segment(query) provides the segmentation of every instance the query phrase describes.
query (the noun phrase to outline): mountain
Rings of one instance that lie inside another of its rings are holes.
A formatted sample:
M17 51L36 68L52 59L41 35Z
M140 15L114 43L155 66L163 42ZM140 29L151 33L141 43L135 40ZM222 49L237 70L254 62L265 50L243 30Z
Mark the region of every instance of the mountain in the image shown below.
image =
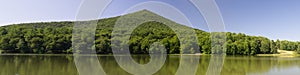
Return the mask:
M211 43L211 41L216 41L211 39L211 33L189 27L177 23L160 16L159 15L147 10L143 10L136 12L132 13L115 17L96 20L93 21L98 21L95 34L95 41L96 52L99 54L112 54L112 47L119 47L125 43L128 43L129 45L130 52L134 54L144 54L156 49L149 49L153 42L159 42L163 44L166 49L168 54L191 53L191 54L200 52L206 54L215 53L211 50L220 47ZM76 22L67 21L65 22L50 22L36 23L16 24L5 26L0 27L0 53L28 53L45 54L49 54L72 53L72 33L73 27L75 23L83 25L87 24L88 21L84 21ZM259 36L249 36L241 33L219 32L221 33L225 33L227 38L226 43L226 53L230 55L245 55L266 54L270 54L277 53L277 49L292 50L296 50L300 47L298 42L285 41L281 41L277 40L276 42L267 38ZM113 43L112 45L112 35L123 35L123 34L127 35L119 38L123 41L125 37L130 38L127 42ZM180 40L186 40L179 37L180 36L185 36L191 38L194 33L199 40L187 41L192 43L190 44L185 43L180 44ZM80 47L92 46L85 42L81 42L81 45L75 47L79 49L85 49ZM149 20L148 22L141 23L140 25L135 28L134 29L135 23L141 22ZM199 49L194 49L190 46L195 46L195 45L199 47ZM128 31L132 29L132 32ZM112 34L113 32L118 34ZM87 39L92 39L90 38L84 38ZM155 19L157 21L152 21ZM190 32L192 31L196 33ZM182 51L187 50L189 51Z

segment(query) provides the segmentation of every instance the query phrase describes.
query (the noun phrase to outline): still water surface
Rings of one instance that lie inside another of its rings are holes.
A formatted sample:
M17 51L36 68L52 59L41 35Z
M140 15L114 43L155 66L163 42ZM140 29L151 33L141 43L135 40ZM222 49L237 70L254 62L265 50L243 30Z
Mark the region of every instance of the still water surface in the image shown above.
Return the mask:
M0 55L0 75L78 75L78 73L72 55ZM244 56L226 56L224 64L220 75L300 75L300 57L266 57ZM100 62L103 68L107 75L132 75L120 68L116 62L113 56L107 55L98 56ZM177 71L180 59L180 56L176 55L169 55L167 58L165 63L159 71L154 74L156 75L174 75ZM205 75L208 68L209 63L210 59L210 56L200 56L199 64L197 71L197 75ZM133 57L135 61L141 64L146 64L149 60L149 56L143 55L137 55Z

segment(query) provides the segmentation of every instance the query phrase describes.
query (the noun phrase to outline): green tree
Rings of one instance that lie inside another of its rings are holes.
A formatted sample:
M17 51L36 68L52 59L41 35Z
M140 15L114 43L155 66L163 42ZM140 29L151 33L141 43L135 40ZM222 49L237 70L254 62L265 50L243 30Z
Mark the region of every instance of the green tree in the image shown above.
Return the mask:
M16 50L20 51L21 53L25 53L29 52L28 49L27 45L23 39L19 39L19 41L18 41Z
M43 40L42 39L38 37L35 37L31 39L30 42L30 46L29 46L32 50L33 53L43 53L42 50L43 52L43 48L41 46L43 42L42 43Z
M270 49L270 44L269 40L263 39L261 43L261 45L260 49L263 54L269 53Z
M271 42L271 49L270 53L277 53L278 47L275 46L277 46L276 43L276 41L275 43L273 39Z
M300 53L300 44L298 44L298 47L296 51L299 55Z

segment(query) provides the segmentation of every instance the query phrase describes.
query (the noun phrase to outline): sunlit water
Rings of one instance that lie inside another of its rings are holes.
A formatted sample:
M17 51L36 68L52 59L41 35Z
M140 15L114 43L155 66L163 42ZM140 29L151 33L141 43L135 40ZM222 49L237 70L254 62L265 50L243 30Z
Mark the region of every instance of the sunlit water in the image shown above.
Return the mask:
M78 75L78 73L72 55L0 55L0 75ZM300 75L300 57L266 57L244 56L227 56L224 63L221 73L221 75ZM107 55L98 56L100 62L103 68L107 75L132 75L121 68L119 66L116 62L113 56ZM180 56L176 55L169 55L165 63L159 71L154 74L157 75L174 75L178 69L180 58ZM197 71L197 75L205 75L209 64L210 56L200 56L199 64ZM149 63L149 57L145 55L137 55L133 57L136 62L143 64Z

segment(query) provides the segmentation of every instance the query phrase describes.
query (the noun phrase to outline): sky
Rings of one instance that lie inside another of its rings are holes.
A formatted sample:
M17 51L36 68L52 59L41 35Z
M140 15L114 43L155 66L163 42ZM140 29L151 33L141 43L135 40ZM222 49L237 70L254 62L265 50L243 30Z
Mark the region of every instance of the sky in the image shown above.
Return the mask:
M300 41L300 23L300 0L216 0L216 1L224 20L226 31L230 32L243 33L250 35L263 36L267 37L271 39L289 40L294 41ZM12 24L24 23L37 22L65 21L75 21L77 13L81 5L84 0L0 0L0 11L1 9L0 18L0 26ZM205 31L209 31L208 27L203 18L201 14L193 4L187 0L113 0L107 7L104 12L102 16L99 16L99 18L104 18L127 14L125 11L140 3L151 1L156 1L168 4L173 7L177 9L181 12L188 18L191 23L190 27L191 26ZM162 11L162 8L152 8L152 11ZM165 17L170 17L170 15L166 14L159 14ZM176 19L170 19L176 21Z

